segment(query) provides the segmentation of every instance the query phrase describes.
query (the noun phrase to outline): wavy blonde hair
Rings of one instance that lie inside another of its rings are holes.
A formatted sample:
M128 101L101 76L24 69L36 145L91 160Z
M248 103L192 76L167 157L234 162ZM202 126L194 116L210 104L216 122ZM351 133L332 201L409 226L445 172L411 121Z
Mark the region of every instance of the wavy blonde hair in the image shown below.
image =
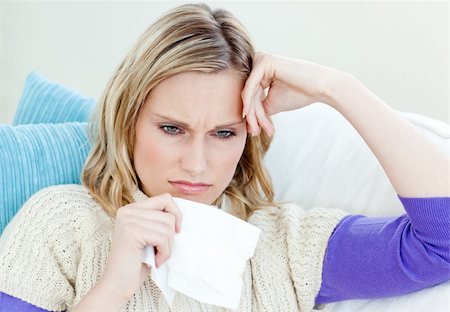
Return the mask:
M136 120L147 95L159 82L175 74L188 71L198 71L208 73L213 73L229 69L235 71L245 81L251 72L254 50L246 30L232 14L222 9L212 11L206 4L185 4L172 9L150 26L139 39L115 72L98 104L95 118L91 124L91 138L93 145L82 172L82 183L88 188L95 199L110 215L115 216L117 209L133 201L132 193L140 183L133 166L133 160ZM255 210L263 206L273 205L273 189L271 181L263 163L263 158L272 140L264 131L258 137L248 136L244 150L232 180L224 192L230 198L233 208L232 214L246 221ZM220 206L222 195L213 203Z

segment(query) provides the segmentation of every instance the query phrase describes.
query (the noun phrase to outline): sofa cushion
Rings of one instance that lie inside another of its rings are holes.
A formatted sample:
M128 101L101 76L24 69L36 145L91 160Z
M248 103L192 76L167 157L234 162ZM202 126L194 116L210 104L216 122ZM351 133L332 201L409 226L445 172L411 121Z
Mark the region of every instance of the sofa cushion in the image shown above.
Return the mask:
M404 210L395 190L381 165L366 143L344 116L328 105L321 103L315 103L307 107L295 111L285 112L273 116L275 131L273 142L265 158L265 162L272 178L277 200L293 202L307 209L318 206L341 209L353 214L361 214L369 216L394 216L403 214ZM450 142L450 126L444 123L425 116L403 112L398 112L408 120L422 133L433 141L447 153Z
M49 123L76 122L83 122L88 120L95 104L95 100L91 98L83 96L76 92L57 83L48 81L36 72L31 72L26 79L24 88L20 99L17 108L13 121L13 125L26 124Z
M80 183L80 176L81 170L90 148L87 133L86 123L69 123L26 125L14 126L0 125L0 191L2 195L0 199L0 235L5 226L27 199L36 192L48 186L69 183Z

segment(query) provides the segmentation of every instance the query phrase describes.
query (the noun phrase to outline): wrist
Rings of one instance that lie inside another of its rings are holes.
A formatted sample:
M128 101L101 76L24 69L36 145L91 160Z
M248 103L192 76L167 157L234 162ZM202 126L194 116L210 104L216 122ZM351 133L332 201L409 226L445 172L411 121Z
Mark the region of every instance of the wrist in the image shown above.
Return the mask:
M128 302L129 299L118 293L108 284L104 281L100 280L84 297L71 311L75 312L78 311L120 311L124 305Z
M109 282L105 279L101 278L95 286L97 294L101 294L102 299L103 298L107 298L112 307L113 306L121 307L124 305L128 302L130 298L121 293L114 285L114 284Z
M355 86L358 81L351 75L345 72L335 69L329 71L327 76L324 91L322 95L322 102L327 104L339 111L343 103L348 99L349 93L355 90Z

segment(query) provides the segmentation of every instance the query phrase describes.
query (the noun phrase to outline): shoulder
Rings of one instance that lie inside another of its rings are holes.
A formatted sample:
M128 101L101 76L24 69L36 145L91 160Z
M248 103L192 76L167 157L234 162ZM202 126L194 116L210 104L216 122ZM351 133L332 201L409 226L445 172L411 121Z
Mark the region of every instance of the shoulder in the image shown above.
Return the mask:
M262 224L271 225L286 226L290 228L293 227L298 230L303 227L335 227L337 224L347 213L341 210L337 209L318 207L307 209L293 203L283 202L276 206L272 206L262 207L254 212L252 216L249 218L249 222L257 225Z
M312 243L317 246L326 246L331 235L341 220L348 214L342 210L336 209L317 207L309 209L305 209L296 204L290 203L281 203L277 206L264 207L255 211L248 221L250 223L261 229L264 237L269 240L282 239L289 245L303 245ZM294 250L298 250L297 246Z
M53 203L61 204L63 203L72 201L73 202L77 201L81 203L87 203L93 199L88 190L84 186L76 184L64 184L62 185L57 185L48 187L43 189L39 191L29 198L27 202L24 204L24 208L28 206L35 206L41 204L47 205Z
M322 265L329 238L337 225L347 214L340 210L320 207L305 209L294 203L280 203L279 206L265 207L255 211L249 220L249 222L259 227L262 231L259 247L259 259L269 259L273 263L278 257L278 263L283 263L282 260L287 261L290 277L294 284L300 305L310 311L314 305L314 299L320 288L322 275Z
M282 267L286 269L298 295L297 299L301 307L305 307L309 312L314 305L314 299L320 288L322 273L322 265L329 238L337 225L346 213L340 210L319 207L307 209L292 203L278 203L278 206L261 207L253 213L247 221L261 229L261 235L253 259L255 266L263 267L262 272L273 272L274 262L277 269L272 278L282 276Z
M8 236L12 232L16 233L25 231L37 233L38 232L45 237L52 238L57 238L59 234L70 232L72 235L81 236L95 230L99 223L103 222L109 218L105 211L97 204L86 188L81 185L69 184L48 187L34 194L23 206L7 226L2 236Z
M48 187L34 194L24 205L21 210L42 214L52 214L63 215L63 213L75 213L80 214L93 212L102 209L95 201L87 188L81 185L75 184L68 184L64 185L57 185Z
M47 310L64 310L73 302L78 268L82 254L82 246L95 240L93 233L108 221L108 217L101 207L97 205L87 189L80 185L61 185L50 187L42 190L33 195L24 205L8 225L0 238L0 291L4 292ZM37 288L45 291L36 292Z
M320 207L316 207L308 209L307 210L301 207L296 204L291 203L287 203L282 206L283 215L285 220L289 223L297 224L301 227L310 228L321 228L326 231L333 230L335 227L348 213L338 209Z

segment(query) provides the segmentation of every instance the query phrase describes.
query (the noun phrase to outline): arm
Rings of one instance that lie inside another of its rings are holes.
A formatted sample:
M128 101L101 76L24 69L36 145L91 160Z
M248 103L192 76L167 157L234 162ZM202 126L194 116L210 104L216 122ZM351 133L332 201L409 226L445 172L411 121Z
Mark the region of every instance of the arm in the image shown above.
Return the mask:
M352 216L344 219L330 239L326 257L324 261L323 284L317 298L317 303L324 303L348 299L363 298L376 298L404 294L438 284L450 279L450 217L449 156L397 112L384 103L358 81L346 73L336 72L335 83L326 93L326 103L342 114L358 132L375 155L385 171L404 206L407 214L396 218L369 218L361 216Z
M450 279L450 221L449 156L399 114L384 103L359 82L350 75L334 69L302 60L292 59L264 53L256 53L253 68L242 93L244 115L247 120L249 132L258 134L261 126L271 136L273 128L267 116L280 112L298 109L316 102L326 103L343 115L360 134L382 165L401 200L408 214L397 218L368 218L361 216L352 216L344 219L336 229L330 239L324 263L323 285L318 298L319 303L354 298L369 298L399 294L427 287Z
M129 298L125 298L111 290L101 281L93 287L79 303L70 310L71 312L86 311L120 311L123 306L125 305Z
M160 194L129 204L120 208L116 215L110 252L106 266L99 281L71 311L120 311L147 278L150 273L151 268L142 262L142 252L146 245L154 246L157 252L155 259L157 267L169 258L173 247L174 233L180 231L181 221L181 212L171 196L167 194Z
M315 302L321 304L350 299L377 298L404 294L441 283L450 279L450 209L450 197L406 198L399 196L405 209L409 213L399 217L387 218L370 218L362 216L348 216L341 221L330 238L323 265L322 285Z
M70 310L71 312L80 311L120 311L121 307L127 302L122 300L117 296L112 295L106 291L102 290L101 284L96 284L77 306ZM50 312L50 311L43 309L17 298L2 292L0 292L0 312Z
M362 137L379 161L399 196L411 197L450 196L450 159L448 155L398 113L382 101L361 83L350 75L339 70L302 60L294 59L263 53L256 53L252 71L242 92L243 106L243 114L247 120L249 132L259 135L260 125L270 136L273 132L273 127L266 115L272 115L277 113L301 108L316 102L323 102L334 108L346 118ZM266 96L264 90L268 90Z
M42 309L31 304L14 297L2 292L0 292L0 312L50 312L50 311Z
M400 196L410 197L450 196L449 180L450 176L450 158L440 147L430 140L409 122L377 97L361 83L349 75L338 72L334 83L327 92L327 103L343 115L358 132L377 158L385 171L395 189Z

